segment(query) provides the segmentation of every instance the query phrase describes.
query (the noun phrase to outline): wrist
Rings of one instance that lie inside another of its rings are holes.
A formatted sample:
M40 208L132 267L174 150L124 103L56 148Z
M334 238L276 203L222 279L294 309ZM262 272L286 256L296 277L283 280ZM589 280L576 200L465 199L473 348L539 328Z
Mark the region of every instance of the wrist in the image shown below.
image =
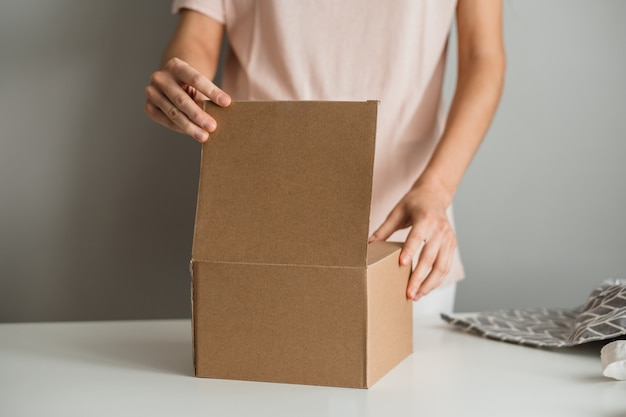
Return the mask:
M447 208L451 205L454 195L455 187L447 184L445 180L439 176L426 172L425 172L416 180L411 189L416 191L425 192L438 200L441 204Z

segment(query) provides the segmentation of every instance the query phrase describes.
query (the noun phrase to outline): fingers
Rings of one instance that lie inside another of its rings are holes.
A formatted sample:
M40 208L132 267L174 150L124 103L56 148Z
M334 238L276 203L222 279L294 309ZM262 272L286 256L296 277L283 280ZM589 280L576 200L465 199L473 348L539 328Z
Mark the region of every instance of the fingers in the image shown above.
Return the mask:
M456 247L456 238L451 238L441 246L437 258L432 267L429 274L419 287L418 294L427 295L441 284L449 272L453 257L454 251Z
M177 58L172 58L165 64L165 69L169 72L176 75L177 80L185 84L192 86L211 100L217 104L223 107L230 105L231 101L231 97L219 88L201 73L185 62Z
M425 222L420 222L411 229L400 254L400 265L411 265L413 258L418 251L424 247L429 237L428 227L429 225ZM431 248L433 242L431 240Z
M456 239L451 229L438 234L426 241L420 253L416 267L412 273L407 286L407 297L415 301L428 294L440 285L449 272L456 246Z
M190 96L176 80L173 75L165 71L158 71L152 75L151 84L146 89L147 102L149 102L156 107L175 125L177 130L187 134L202 142L207 140L210 132L214 131L216 127L216 121L205 112L204 112L197 102Z
M400 207L395 207L390 213L386 219L380 227L372 234L368 240L368 244L374 241L385 240L391 236L394 232L400 229L408 227L407 221L408 221L404 212Z
M383 223L372 235L369 239L370 243L377 240L385 240L397 230L411 227L399 256L399 265L407 265L411 264L415 256L419 253L418 261L409 279L406 290L407 298L416 301L440 285L450 269L456 244L456 237L447 217L447 208L450 203L450 193L437 182L433 183L420 183L416 182L415 186L400 200Z
M452 229L446 218L436 218L425 214L414 224L402 248L399 261L401 265L410 265L415 255L419 252L417 264L410 277L407 287L407 298L417 301L439 286L448 273L451 265L456 244L456 238ZM369 240L370 243L377 240L385 240L396 231L409 226L410 220L403 212L403 207L397 206L389 215L385 221L372 235Z
M201 128L190 120L185 114L180 111L154 86L150 85L146 89L147 102L145 108L146 113L155 121L160 124L173 130L190 135L200 142L208 141L209 135L207 130Z
M189 135L202 143L209 139L209 132L213 132L217 126L216 121L200 107L200 100L208 98L223 106L230 105L231 101L230 97L199 72L180 59L173 58L165 65L163 69L152 74L151 83L146 89L146 102L145 111L152 120L169 128Z
M180 131L177 126L172 123L170 119L168 119L162 111L151 102L147 101L145 107L145 111L148 116L154 121L168 128L176 131Z

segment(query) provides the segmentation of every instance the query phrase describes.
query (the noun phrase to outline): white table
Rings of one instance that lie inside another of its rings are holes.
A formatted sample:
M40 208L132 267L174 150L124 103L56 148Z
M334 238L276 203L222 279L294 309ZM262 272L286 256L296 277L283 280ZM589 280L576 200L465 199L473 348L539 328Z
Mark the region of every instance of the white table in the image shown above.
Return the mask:
M540 350L487 340L457 331L438 319L416 323L414 353L369 390L203 379L192 377L190 321L186 320L25 324L0 324L0 416L12 417L55 416L177 416L339 416L428 416L515 416L626 417L626 383L607 379L601 375L598 345L559 351Z

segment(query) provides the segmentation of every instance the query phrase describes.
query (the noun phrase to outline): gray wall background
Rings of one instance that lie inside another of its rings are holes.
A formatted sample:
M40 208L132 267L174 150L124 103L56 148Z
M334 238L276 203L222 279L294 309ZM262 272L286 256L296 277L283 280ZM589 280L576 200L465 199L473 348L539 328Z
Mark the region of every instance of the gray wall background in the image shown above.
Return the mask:
M189 262L198 172L199 144L152 124L143 113L144 88L177 21L169 12L169 0L83 2L76 0L11 0L0 4L0 322L33 321L174 318L189 317ZM508 59L507 83L495 122L459 189L455 203L458 236L468 277L458 288L457 311L471 311L510 307L573 306L582 303L591 289L606 277L626 277L626 223L623 218L626 190L622 181L626 178L626 25L626 2L619 0L509 0L505 2L505 31ZM447 73L446 97L450 98L455 76L454 41Z

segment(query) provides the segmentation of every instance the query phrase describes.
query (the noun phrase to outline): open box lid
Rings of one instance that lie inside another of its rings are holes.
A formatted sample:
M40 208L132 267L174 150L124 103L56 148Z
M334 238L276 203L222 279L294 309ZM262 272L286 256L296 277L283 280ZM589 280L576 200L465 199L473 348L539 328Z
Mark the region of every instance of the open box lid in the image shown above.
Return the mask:
M219 127L203 145L192 257L200 261L354 267L366 266L376 128L377 102L283 101L236 101L225 109L206 101L205 108L217 121Z

